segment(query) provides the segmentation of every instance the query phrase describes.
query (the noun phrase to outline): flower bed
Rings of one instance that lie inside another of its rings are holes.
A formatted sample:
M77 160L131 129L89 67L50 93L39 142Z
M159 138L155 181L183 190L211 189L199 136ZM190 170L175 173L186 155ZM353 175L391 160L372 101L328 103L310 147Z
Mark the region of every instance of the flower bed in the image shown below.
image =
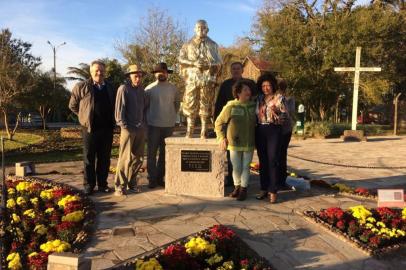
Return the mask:
M148 252L115 267L111 268L117 270L128 269L145 270L149 269L154 270L166 269L164 270L214 269L219 270L234 269L257 270L268 270L273 269L267 261L261 257L239 238L233 230L221 225L215 225L215 226L188 237L171 243L155 250Z
M352 207L347 210L335 207L324 209L318 212L312 211L305 211L304 215L317 223L321 224L325 228L341 236L350 241L369 255L380 256L393 251L406 243L406 208L400 209L382 207L378 208L368 209L361 205Z
M332 189L337 190L340 194L344 195L348 195L352 197L358 198L362 198L377 199L377 193L376 189L369 189L361 187L354 188L342 183L337 183L332 185L323 180L311 180L310 182L311 186L315 186Z
M4 243L4 252L6 256L7 269L46 269L49 255L55 252L63 252L67 251L78 253L82 250L88 239L89 233L93 228L95 213L92 202L71 188L67 186L36 178L25 178L9 177L6 182L7 188L7 215L4 221L5 230Z

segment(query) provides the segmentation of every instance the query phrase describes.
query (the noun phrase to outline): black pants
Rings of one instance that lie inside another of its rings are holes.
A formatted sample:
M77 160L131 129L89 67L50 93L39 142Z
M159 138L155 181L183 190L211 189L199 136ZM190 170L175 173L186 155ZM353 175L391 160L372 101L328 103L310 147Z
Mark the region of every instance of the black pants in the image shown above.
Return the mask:
M261 190L276 193L278 188L279 178L280 173L278 164L279 160L280 150L281 129L281 125L268 124L270 125L258 125L256 129L256 144L260 165L260 180Z
M83 128L82 133L83 140L84 146L83 150L84 170L84 185L85 189L93 190L96 186L96 182L99 189L103 188L108 187L107 180L110 164L111 151L113 138L113 129L101 129L93 131L89 133L86 128Z
M283 187L286 185L287 169L287 156L288 148L291 138L292 132L290 132L281 135L280 148L280 156L279 163L280 173L278 186Z
M173 132L173 127L162 127L148 126L148 135L147 139L148 149L147 165L148 177L150 183L163 183L165 172L165 138L170 137ZM159 155L157 161L156 156L159 149Z

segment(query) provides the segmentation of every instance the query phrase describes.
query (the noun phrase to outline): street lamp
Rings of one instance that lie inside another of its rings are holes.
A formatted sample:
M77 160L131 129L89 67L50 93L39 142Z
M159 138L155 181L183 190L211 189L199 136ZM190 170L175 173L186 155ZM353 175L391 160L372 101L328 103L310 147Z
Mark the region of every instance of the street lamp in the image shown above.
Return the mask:
M54 69L53 67L54 77L54 91L56 88L56 52L58 48L66 44L66 42L64 42L62 43L57 46L55 46L48 40L47 42L51 47L53 51Z

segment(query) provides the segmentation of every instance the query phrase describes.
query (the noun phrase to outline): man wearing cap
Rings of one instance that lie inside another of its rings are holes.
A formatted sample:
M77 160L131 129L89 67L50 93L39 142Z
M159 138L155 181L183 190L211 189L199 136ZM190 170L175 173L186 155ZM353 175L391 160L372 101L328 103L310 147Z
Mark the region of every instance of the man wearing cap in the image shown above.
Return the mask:
M126 75L130 78L127 82L119 87L117 91L115 117L117 125L121 127L119 155L117 166L117 171L115 177L115 196L121 196L130 191L137 192L136 176L143 163L145 135L144 113L145 97L144 90L141 84L142 77L145 73L136 65L130 65L127 70Z
M79 122L82 127L82 135L84 146L83 152L84 168L84 192L88 195L92 194L97 182L98 192L111 192L107 184L107 180L109 168L113 136L113 130L115 125L114 116L114 111L116 92L111 85L105 82L105 64L101 61L97 60L90 63L90 72L91 78L85 81L77 83L72 90L69 105L70 110L78 116Z
M164 186L165 164L165 138L170 137L172 134L180 104L179 92L175 85L168 82L168 75L174 71L168 69L166 63L160 63L155 66L153 71L156 81L147 86L145 92L147 105L147 112L146 112L148 128L148 152L147 165L149 184L149 188L154 188L158 185ZM159 155L158 160L155 158L159 149Z

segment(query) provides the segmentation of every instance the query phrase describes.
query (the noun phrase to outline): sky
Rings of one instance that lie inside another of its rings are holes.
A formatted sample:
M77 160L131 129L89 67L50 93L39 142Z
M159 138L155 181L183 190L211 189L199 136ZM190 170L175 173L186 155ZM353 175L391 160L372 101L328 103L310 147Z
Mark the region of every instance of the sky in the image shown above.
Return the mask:
M66 45L58 47L56 54L56 71L66 77L67 67L76 66L81 62L88 63L95 59L108 57L115 58L124 64L124 60L115 48L115 43L128 39L142 18L146 16L149 9L158 7L159 9L167 11L169 15L183 24L184 23L190 37L193 35L193 28L196 21L204 18L208 23L210 31L209 36L220 45L229 46L240 36L245 36L249 34L256 12L261 6L263 0L97 0L0 0L0 28L10 28L14 38L19 38L32 44L32 54L42 58L42 71L50 71L53 67L53 52L51 47L46 41L50 41L55 47L66 41ZM73 85L68 84L68 88Z

